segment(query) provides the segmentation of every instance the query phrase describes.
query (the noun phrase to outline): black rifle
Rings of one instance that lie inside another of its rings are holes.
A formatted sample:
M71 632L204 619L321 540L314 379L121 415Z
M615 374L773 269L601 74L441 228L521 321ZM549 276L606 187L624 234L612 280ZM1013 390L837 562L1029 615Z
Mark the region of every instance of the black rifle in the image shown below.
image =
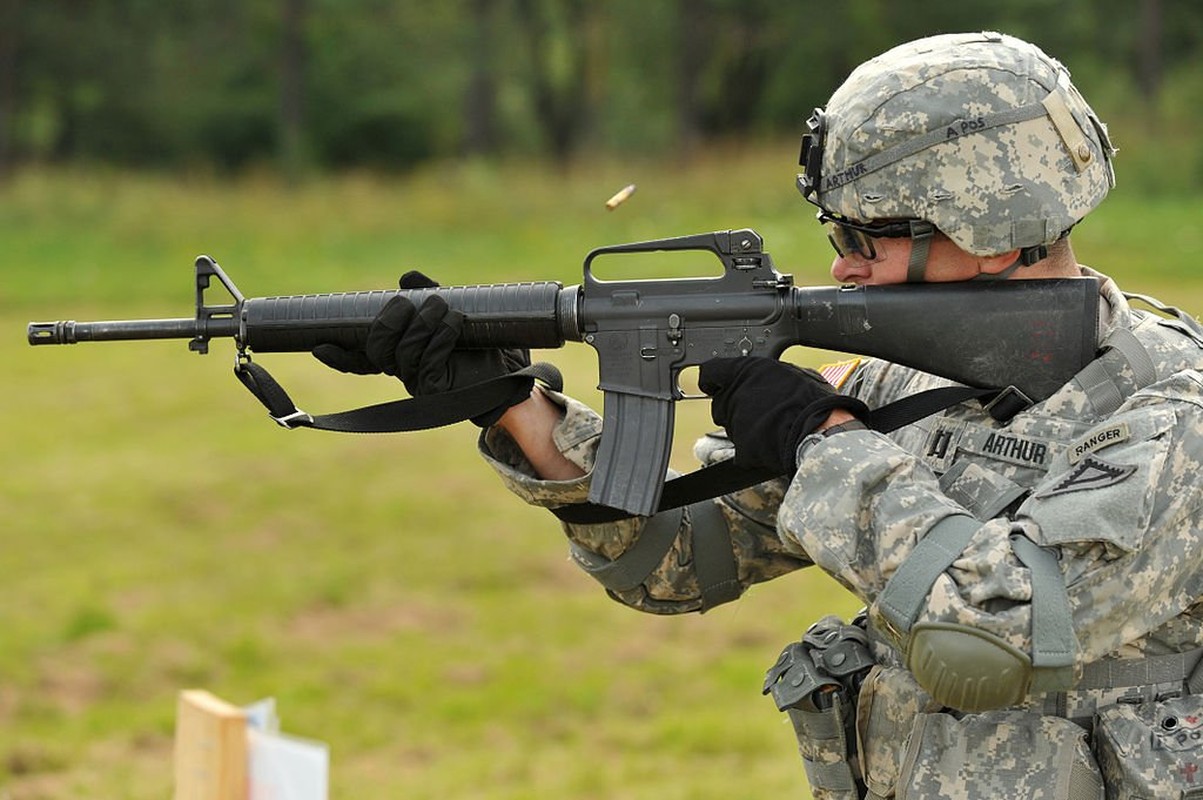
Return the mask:
M1097 354L1098 282L1091 278L855 287L794 287L791 276L778 273L757 232L745 229L601 247L587 254L582 285L566 287L554 282L445 287L404 291L416 305L435 292L466 316L460 345L465 348L559 348L567 341L583 341L596 349L604 401L604 425L589 496L590 502L645 516L657 508L669 460L680 371L715 357L749 355L778 357L792 344L878 357L975 387L1005 390L1027 402L1040 402L1066 383ZM371 291L245 299L213 259L203 256L196 260L196 313L195 318L121 321L29 323L30 344L70 344L82 341L189 338L191 350L205 354L212 337L234 337L240 352L306 352L322 342L361 349L374 316L397 291ZM724 263L721 277L642 280L600 280L593 275L593 261L600 255L691 250L711 252ZM224 305L207 305L204 294L215 276L233 298Z

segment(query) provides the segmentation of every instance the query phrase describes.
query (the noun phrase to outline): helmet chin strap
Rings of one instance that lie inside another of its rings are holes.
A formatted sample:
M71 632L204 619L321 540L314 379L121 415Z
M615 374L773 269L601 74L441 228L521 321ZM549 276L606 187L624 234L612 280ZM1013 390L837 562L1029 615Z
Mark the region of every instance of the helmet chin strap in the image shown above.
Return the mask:
M1008 279L1020 266L1025 266L1021 257L1003 270L997 273L980 273L969 280L973 281L999 281Z
M931 242L935 232L935 227L929 222L921 220L913 220L909 223L911 228L910 235L912 246L907 267L907 275L906 282L911 283L924 283Z
M908 261L906 283L924 283L931 243L936 229L931 223L921 220L910 221L912 247ZM1020 267L1029 266L1047 257L1048 249L1045 244L1021 248L1015 261L999 273L980 273L969 280L976 281L986 281L1005 280L1012 276Z
M970 280L983 281L1005 280L1015 273L1020 267L1029 266L1047 257L1047 245L1037 245L1020 249L1019 254L1015 261L1001 272L992 274L981 273Z

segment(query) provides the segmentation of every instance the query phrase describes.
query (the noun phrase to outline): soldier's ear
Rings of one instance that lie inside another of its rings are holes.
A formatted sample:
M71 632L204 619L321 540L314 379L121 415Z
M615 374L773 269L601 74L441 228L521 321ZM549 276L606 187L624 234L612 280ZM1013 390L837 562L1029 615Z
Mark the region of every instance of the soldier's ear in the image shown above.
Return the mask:
M1019 258L1020 250L1017 248L1000 254L989 256L977 256L980 273L984 275L999 275L1016 263Z

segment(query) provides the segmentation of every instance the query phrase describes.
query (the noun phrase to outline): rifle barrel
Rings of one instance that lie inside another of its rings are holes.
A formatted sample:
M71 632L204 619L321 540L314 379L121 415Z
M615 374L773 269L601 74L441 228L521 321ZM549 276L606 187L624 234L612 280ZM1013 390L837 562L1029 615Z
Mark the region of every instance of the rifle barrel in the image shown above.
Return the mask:
M238 321L232 318L200 320L193 318L124 320L81 322L66 320L50 322L32 322L27 327L28 340L31 345L70 344L85 341L142 340L191 338L201 335L209 337L234 337L238 331Z
M352 349L362 347L373 319L390 299L400 292L418 306L430 295L439 294L452 308L462 312L465 318L460 341L465 348L500 347L558 348L567 340L580 340L577 287L564 288L554 281L404 290L387 290L250 298L214 313L207 307L194 318L78 322L73 320L29 323L27 333L30 345L72 344L87 341L214 338L234 337L256 352L306 352L318 344L329 343Z

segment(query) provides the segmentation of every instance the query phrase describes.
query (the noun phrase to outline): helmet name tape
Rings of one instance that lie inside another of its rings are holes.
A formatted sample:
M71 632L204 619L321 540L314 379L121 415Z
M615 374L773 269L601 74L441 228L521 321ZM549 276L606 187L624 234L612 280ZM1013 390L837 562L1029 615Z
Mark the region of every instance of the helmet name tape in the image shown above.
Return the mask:
M828 176L822 179L822 190L826 191L835 188L848 184L881 167L878 166L869 167L868 161L855 164L831 176ZM883 164L879 166L884 166L887 164Z
M821 191L830 191L888 166L930 147L968 135L980 133L989 129L1039 118L1048 115L1044 103L1033 103L1005 111L958 121L931 131L876 154L821 180Z

